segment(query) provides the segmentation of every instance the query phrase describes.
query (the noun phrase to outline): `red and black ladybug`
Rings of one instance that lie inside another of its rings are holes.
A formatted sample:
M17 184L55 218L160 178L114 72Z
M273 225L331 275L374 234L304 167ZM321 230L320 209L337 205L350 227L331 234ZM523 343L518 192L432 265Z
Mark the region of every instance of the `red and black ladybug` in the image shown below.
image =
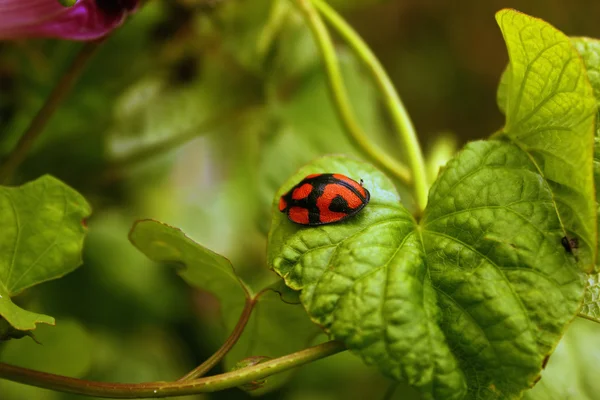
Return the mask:
M279 211L286 213L291 221L302 225L317 226L342 221L358 213L370 200L370 192L362 186L362 181L359 183L341 174L324 173L308 175L288 192L281 197L279 203Z

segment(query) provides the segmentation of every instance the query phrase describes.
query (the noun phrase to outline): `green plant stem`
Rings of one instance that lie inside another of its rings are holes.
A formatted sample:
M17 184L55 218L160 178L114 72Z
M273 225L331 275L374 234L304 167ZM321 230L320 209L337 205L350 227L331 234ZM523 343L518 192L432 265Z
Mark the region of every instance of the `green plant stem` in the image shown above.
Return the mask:
M228 353L238 340L242 334L250 317L256 303L256 299L250 299L248 298L243 309L240 317L234 329L231 334L219 349L210 357L196 368L177 380L180 381L178 382L192 380L201 377L211 370L215 365L221 361L224 356Z
M285 0L272 0L271 6L268 19L261 32L257 41L257 51L261 56L265 56L278 34L284 26L289 14L289 8L287 3L284 3Z
M259 364L219 375L182 382L158 382L134 384L109 383L89 381L40 372L3 363L0 363L0 378L48 389L82 395L111 398L154 398L187 395L217 391L235 387L326 357L345 350L345 346L341 342L331 341L310 348Z
M28 127L6 159L0 167L0 183L7 183L10 179L16 169L24 160L35 141L42 133L48 122L56 110L65 98L81 74L88 62L96 52L103 40L98 41L88 42L84 44L71 64L49 95L44 104L32 120Z
M336 109L349 136L355 145L380 167L386 170L406 184L410 184L412 180L411 173L407 167L386 153L373 143L360 127L354 113L344 84L332 39L319 15L308 0L295 0L311 31L319 48L328 78L330 90Z
M595 318L586 314L582 313L578 313L578 317L579 317L598 323L600 323L600 318Z
M406 150L414 182L415 199L420 210L424 210L426 205L429 186L427 181L426 170L422 153L413 124L403 104L390 79L376 57L356 32L323 0L298 0L299 3L307 3L311 1L324 18L340 35L355 52L359 59L363 61L372 74L379 89L382 94L386 106L389 111L400 138L401 142Z

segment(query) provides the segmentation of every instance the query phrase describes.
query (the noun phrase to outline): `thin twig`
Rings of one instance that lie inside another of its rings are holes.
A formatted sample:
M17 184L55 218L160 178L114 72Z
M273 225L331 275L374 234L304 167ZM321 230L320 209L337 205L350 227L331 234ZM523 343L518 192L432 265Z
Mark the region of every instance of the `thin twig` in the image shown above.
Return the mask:
M110 398L152 398L169 397L211 392L232 388L324 358L346 350L343 343L335 341L330 341L285 356L223 374L182 382L157 382L133 384L111 383L82 380L59 375L51 374L1 363L0 364L0 378L52 390L83 395Z
M0 183L6 183L9 181L17 167L22 163L36 140L42 133L48 122L58 107L65 98L81 74L88 62L96 52L103 40L88 42L84 44L66 72L63 75L46 100L44 104L32 120L30 124L19 140L15 147L10 153L0 167Z

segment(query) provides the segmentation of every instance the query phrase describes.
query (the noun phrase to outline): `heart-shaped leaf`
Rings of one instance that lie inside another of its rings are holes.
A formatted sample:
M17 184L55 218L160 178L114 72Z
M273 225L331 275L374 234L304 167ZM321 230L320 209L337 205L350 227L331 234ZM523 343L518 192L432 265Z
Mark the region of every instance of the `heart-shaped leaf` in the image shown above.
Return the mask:
M54 319L49 316L34 313L20 308L11 301L11 297L28 288L42 282L58 278L75 269L81 264L81 252L86 231L83 221L91 212L90 206L81 195L60 181L50 176L45 176L19 187L0 187L0 264L0 316L7 320L17 330L33 330L38 322L54 324Z
M459 399L479 393L484 398L509 398L532 386L541 368L545 355L552 351L562 332L579 307L584 283L573 255L565 251L561 244L562 231L550 191L527 154L515 145L500 141L471 143L446 168L432 189L423 220L418 224L401 204L391 181L371 166L343 157L322 158L303 168L280 189L278 197L310 173L338 172L363 181L372 198L364 210L346 222L318 227L301 227L292 223L273 205L274 217L269 239L269 263L292 288L301 290L301 301L313 320L361 356L368 363L376 363L386 374L417 386L427 398Z
M594 195L592 164L595 119L597 107L583 61L568 37L547 23L512 10L501 10L496 16L508 48L510 62L499 89L498 98L501 109L506 113L506 124L503 130L504 136L526 152L552 192L565 237L578 239L577 255L584 269L589 272L594 268L597 251L597 208L590 200Z

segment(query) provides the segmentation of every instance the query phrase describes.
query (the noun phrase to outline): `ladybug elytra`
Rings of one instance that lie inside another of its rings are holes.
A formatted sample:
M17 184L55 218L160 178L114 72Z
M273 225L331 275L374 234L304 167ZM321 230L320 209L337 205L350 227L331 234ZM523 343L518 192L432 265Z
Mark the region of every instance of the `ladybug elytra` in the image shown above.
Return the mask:
M281 197L279 203L279 210L285 213L292 222L303 225L316 226L342 221L358 213L370 200L370 192L362 186L362 179L359 183L341 174L324 173L308 175L288 192Z

